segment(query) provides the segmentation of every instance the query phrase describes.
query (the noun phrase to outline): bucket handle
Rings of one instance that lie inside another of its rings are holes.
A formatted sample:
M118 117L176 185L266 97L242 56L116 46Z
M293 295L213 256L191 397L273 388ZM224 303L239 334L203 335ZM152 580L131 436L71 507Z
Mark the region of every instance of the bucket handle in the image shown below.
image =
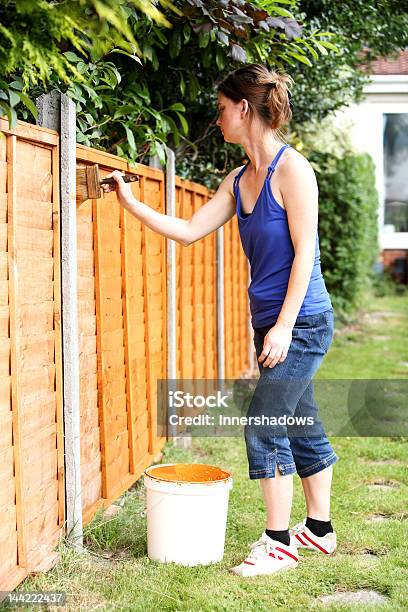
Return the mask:
M164 497L161 498L161 499L153 504L149 507L146 507L139 513L142 518L144 518L147 516L147 512L151 510L154 507L158 505L163 501L164 501Z

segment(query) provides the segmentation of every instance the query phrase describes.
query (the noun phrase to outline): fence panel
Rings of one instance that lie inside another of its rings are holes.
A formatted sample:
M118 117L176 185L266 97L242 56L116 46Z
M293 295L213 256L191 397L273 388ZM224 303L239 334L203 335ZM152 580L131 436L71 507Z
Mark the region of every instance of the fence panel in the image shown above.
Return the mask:
M100 505L108 503L126 490L143 472L163 446L165 439L157 436L157 378L166 378L166 241L162 236L152 231L121 207L114 192L100 199L86 202L78 208L78 261L87 262L78 269L79 299L80 353L83 357L80 368L82 430L81 447L84 521L89 520ZM118 157L77 145L77 160L79 165L99 163L102 177L115 168L136 173L141 179L132 186L135 197L160 212L164 212L164 176L162 171L140 165L131 168ZM91 446L88 445L88 433L92 429Z
M60 302L59 171L58 133L21 122L14 130L9 129L7 120L0 118L0 129L3 133L0 139L0 266L1 272L0 295L1 328L0 387L0 590L12 590L28 572L51 567L59 557L53 550L61 535L64 519L64 484Z

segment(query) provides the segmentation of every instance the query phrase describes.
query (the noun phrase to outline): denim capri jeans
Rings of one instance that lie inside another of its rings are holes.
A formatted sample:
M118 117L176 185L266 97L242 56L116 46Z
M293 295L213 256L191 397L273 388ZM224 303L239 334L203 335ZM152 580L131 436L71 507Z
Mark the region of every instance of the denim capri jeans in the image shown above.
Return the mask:
M333 307L324 312L298 317L292 330L292 340L285 360L272 368L266 367L258 361L260 376L248 407L246 424L244 429L250 479L275 478L276 465L282 476L297 472L301 479L310 476L337 462L339 458L331 447L318 416L318 407L314 399L313 378L332 342L334 330L334 316ZM261 328L254 328L254 341L257 357L262 353L264 337L276 321L277 316L269 326Z

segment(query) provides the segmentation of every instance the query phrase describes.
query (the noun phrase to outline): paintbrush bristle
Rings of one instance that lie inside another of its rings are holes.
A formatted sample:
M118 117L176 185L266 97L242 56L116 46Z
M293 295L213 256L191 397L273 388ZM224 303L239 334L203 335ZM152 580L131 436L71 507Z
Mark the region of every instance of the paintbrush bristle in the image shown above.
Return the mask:
M99 168L98 164L90 166L77 167L76 173L77 185L76 198L77 206L89 199L95 199L100 198L102 194L99 177Z

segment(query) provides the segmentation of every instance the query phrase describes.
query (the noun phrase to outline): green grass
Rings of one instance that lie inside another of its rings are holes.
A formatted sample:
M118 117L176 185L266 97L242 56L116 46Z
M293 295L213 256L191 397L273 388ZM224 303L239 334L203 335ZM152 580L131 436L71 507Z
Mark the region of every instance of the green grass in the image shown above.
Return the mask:
M234 483L230 498L224 561L213 566L189 568L149 561L146 554L146 520L140 514L145 505L144 487L140 481L122 497L123 507L118 515L107 521L99 513L85 531L88 554L79 555L62 544L60 564L47 574L27 579L21 587L25 590L60 590L68 592L68 610L134 610L233 611L308 610L317 605L316 597L342 590L375 590L389 597L389 604L374 607L383 610L408 610L408 557L406 544L408 529L408 446L404 438L330 438L340 460L333 468L332 520L338 535L339 547L335 557L322 557L310 552L301 552L301 562L296 570L274 576L244 579L228 574L228 568L240 562L248 550L248 544L257 539L264 528L265 513L259 483L248 479L244 439L232 438L195 438L191 449L180 449L169 443L165 446L163 462L205 462L232 470ZM321 378L351 378L378 377L403 378L401 362L408 361L407 349L403 340L408 318L406 297L395 296L372 299L368 313L394 313L365 320L358 315L352 334L347 326L337 330L334 344L319 370ZM301 520L306 515L300 480L295 475L295 492L291 523ZM370 489L369 484L380 481L394 484L389 490ZM336 606L327 610L366 610L360 606ZM367 522L372 514L384 515L388 519L381 522ZM375 336L388 336L389 340L378 341Z
M355 313L345 325L339 326L335 323L335 338L322 366L319 371L317 377L350 379L357 378L395 378L408 378L408 348L406 339L408 327L408 292L406 295L381 297L368 296L365 308Z

